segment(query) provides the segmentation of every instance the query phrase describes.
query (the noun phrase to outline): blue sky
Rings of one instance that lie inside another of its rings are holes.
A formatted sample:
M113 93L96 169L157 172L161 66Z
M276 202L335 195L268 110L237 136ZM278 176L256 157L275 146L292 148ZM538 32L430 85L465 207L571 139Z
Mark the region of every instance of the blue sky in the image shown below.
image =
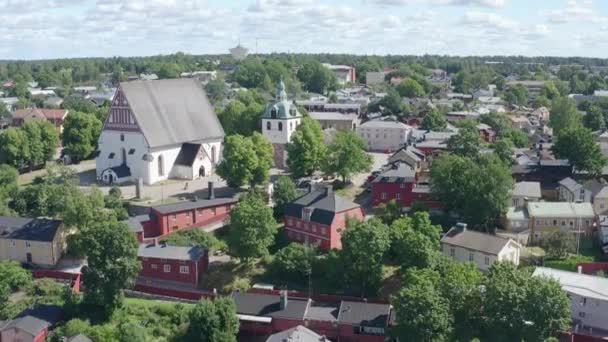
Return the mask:
M308 0L0 0L0 59L29 59L101 56L133 56L167 54L179 51L195 54L224 53L239 42L253 51L257 45L258 52L288 52L378 54L516 55L537 56L542 55L608 57L608 1L602 0Z

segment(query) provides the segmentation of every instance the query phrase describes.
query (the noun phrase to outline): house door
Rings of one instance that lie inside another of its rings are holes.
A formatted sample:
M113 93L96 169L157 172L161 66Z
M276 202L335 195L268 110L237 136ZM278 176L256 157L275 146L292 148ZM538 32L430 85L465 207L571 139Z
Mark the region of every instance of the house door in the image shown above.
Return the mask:
M199 169L199 176L200 178L205 177L205 167L203 166L202 165Z
M32 263L32 254L28 252L27 254L26 252L26 257L27 263Z

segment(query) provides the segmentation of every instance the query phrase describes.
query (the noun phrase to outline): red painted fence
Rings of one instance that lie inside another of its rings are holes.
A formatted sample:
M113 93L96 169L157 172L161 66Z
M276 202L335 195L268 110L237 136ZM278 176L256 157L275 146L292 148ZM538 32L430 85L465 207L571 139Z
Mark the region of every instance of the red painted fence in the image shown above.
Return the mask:
M33 270L32 273L35 279L44 278L48 278L58 280L66 281L70 281L70 287L74 292L79 293L81 289L81 273L70 273L61 271L51 270L45 270L42 269L38 270Z

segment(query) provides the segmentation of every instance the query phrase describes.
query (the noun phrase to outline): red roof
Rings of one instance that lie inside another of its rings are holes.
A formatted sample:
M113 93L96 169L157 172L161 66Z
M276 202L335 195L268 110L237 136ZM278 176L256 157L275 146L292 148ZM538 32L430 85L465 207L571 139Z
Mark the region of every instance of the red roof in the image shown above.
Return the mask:
M29 108L27 109L20 109L13 112L13 118L22 119L34 113L45 116L48 119L60 119L66 116L68 111L64 109L47 109Z

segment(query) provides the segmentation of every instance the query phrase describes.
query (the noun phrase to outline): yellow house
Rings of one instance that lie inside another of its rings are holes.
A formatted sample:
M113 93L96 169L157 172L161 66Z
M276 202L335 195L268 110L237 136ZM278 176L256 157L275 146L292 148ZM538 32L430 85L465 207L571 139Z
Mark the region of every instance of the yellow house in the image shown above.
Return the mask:
M31 218L5 217L0 216L0 260L11 260L23 263L27 263L44 267L52 267L60 260L67 246L67 238L68 232L64 227L63 223L59 220Z

